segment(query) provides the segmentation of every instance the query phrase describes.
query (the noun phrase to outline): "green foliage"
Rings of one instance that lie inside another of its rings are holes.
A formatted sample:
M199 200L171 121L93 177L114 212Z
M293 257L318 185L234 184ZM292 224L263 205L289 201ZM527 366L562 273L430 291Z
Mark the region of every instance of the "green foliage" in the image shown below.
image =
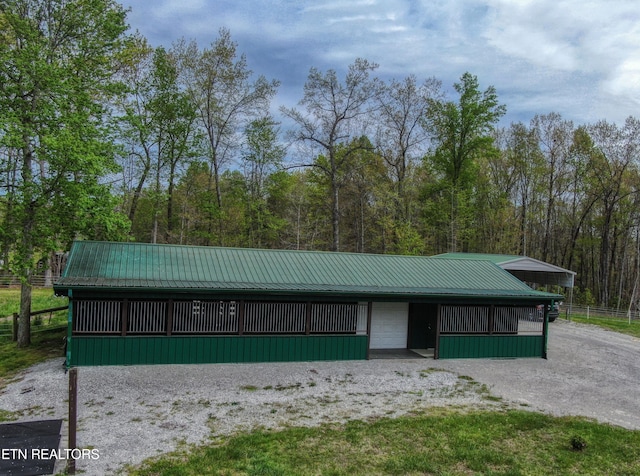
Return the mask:
M594 306L596 303L595 298L592 293L590 289L586 288L587 289L582 289L577 286L573 288L573 293L574 303L589 306Z
M247 222L246 226L250 241L250 246L257 247L268 247L276 243L280 231L286 226L286 222L278 217L279 209L269 208L269 197L271 193L281 194L274 186L274 180L270 179L272 174L276 174L281 167L285 152L284 147L278 143L278 132L277 125L270 116L265 116L250 123L245 132L247 145L243 158L247 193L246 197L247 217ZM277 183L278 176L275 177Z
M280 431L261 431L230 437L219 443L196 448L189 452L172 454L151 460L129 473L136 475L165 474L337 474L529 474L536 475L559 474L634 474L640 471L640 433L573 417L558 418L524 411L486 412L433 409L430 413L418 416L376 420L371 422L353 421L340 426L323 426L316 428L291 428ZM583 452L575 452L567 442L576 434L591 442Z
M399 223L394 229L395 241L394 246L391 252L395 254L406 255L420 255L424 253L424 241L419 232L408 223Z
M436 147L434 153L426 157L441 182L441 189L445 191L438 206L450 210L449 225L450 251L457 251L458 239L463 243L469 243L469 238L464 236L471 228L469 219L475 212L471 198L471 193L478 177L478 159L496 153L491 135L494 126L506 111L505 106L498 103L497 93L492 86L480 93L477 77L466 72L453 87L459 95L459 102L432 100L430 109L425 118L425 127L432 133ZM442 222L433 223L442 228Z
M505 106L499 104L495 88L491 86L481 93L477 77L465 72L458 83L454 83L454 88L459 95L458 103L447 101L432 101L432 107L427 116L426 126L434 135L437 146L433 159L434 167L453 188L464 188L473 183L477 168L476 160L483 155L493 151L493 140L490 135L494 126L506 111Z
M107 238L120 235L125 221L113 217L114 200L103 178L117 171L109 126L109 102L114 92L123 89L112 79L121 53L127 46L125 9L109 0L99 0L88 2L61 2L53 0L19 0L4 3L2 8L3 32L0 47L0 148L3 152L3 170L15 171L3 185L7 206L3 219L3 249L13 271L21 277L23 286L19 339L21 345L29 345L29 277L39 256L66 247L72 239L83 236Z

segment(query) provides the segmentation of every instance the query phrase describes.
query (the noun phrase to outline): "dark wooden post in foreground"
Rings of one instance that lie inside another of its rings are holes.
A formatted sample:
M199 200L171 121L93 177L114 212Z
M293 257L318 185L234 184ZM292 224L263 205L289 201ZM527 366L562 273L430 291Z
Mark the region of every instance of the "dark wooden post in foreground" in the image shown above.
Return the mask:
M77 415L77 367L72 367L69 371L69 409L68 428L69 432L68 439L68 449L72 450L76 448ZM72 457L67 460L67 474L75 474L76 466L75 459Z

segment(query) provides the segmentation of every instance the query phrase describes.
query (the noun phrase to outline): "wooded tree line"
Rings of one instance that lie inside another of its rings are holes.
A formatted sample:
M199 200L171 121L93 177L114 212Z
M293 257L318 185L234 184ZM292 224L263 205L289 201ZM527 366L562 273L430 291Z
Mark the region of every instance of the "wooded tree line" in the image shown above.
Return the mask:
M342 78L336 71L311 68L296 108L271 108L280 82L255 74L225 28L208 47L182 40L167 48L150 46L143 37L126 33L126 12L114 1L0 0L0 171L2 200L0 240L3 264L23 278L23 295L28 295L30 276L38 259L69 244L76 237L167 243L430 255L450 251L522 254L577 271L578 300L618 307L636 301L640 263L638 209L640 122L633 117L623 123L574 124L555 112L533 117L530 122L498 127L506 111L494 87L481 88L477 77L465 72L449 95L438 79L409 77L385 82L376 76L377 64L357 58Z

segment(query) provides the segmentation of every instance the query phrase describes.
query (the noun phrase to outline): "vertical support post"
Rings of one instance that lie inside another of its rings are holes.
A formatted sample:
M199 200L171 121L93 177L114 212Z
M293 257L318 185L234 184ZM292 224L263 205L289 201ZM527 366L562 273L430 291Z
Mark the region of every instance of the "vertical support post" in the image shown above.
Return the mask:
M245 301L241 300L236 302L237 308L238 330L238 335L243 335L244 331L244 321Z
M367 349L366 360L370 360L370 349L371 331L372 309L372 303L370 300L367 304Z
M307 300L305 309L306 313L305 320L305 335L310 335L311 331L312 306L312 302L308 301Z
M167 303L166 329L166 335L171 337L172 333L173 322L174 308L174 301L170 298Z
M68 439L68 449L71 450L75 449L77 445L76 441L77 425L77 367L72 367L69 371L69 404L68 427L69 432ZM69 458L67 461L67 474L75 474L76 468L76 463L74 458Z
M129 307L128 303L130 302L126 298L122 300L121 305L122 306L121 311L121 336L125 338L127 330L128 324L128 313Z
M554 301L552 300L549 305L545 305L544 312L543 317L544 315L543 324L543 341L542 358L547 359L548 341L548 336L549 314L550 310L554 308Z
M488 331L489 335L493 335L494 331L494 324L495 308L495 304L494 306L493 304L489 306L488 325Z
M436 329L436 337L434 353L434 359L439 359L440 338L441 318L441 310L442 306L441 304L437 304L437 308Z

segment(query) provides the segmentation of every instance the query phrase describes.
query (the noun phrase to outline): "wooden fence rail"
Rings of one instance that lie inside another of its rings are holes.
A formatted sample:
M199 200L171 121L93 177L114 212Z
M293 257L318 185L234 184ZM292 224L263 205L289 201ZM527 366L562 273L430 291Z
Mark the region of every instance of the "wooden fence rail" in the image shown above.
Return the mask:
M54 312L60 311L68 309L68 305L58 307L45 309L31 312L30 317L49 313L49 322ZM18 323L19 313L13 313L12 339L14 342L17 341L18 327Z

